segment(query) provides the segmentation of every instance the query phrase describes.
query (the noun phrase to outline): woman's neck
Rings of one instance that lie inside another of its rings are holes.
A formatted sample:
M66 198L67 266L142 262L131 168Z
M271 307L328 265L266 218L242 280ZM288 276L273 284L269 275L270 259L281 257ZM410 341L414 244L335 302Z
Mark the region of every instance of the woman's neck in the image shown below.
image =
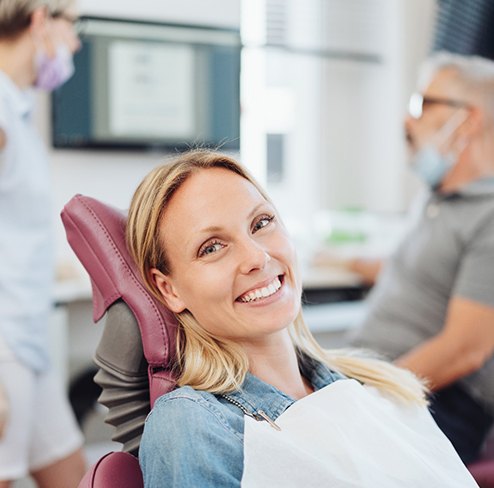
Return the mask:
M26 89L32 85L34 76L34 56L33 48L25 37L21 37L14 40L2 40L0 43L0 69L8 75L19 88Z
M308 380L302 376L299 368L297 355L292 342L287 332L283 330L281 337L277 336L259 343L244 345L249 360L250 368L250 372L257 377L295 399L299 399L304 397L313 392L313 388Z

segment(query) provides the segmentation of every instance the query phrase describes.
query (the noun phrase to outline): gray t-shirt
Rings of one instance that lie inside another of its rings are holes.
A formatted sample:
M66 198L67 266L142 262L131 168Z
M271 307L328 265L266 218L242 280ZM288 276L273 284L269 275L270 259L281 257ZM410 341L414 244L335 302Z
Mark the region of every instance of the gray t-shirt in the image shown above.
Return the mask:
M392 360L440 332L445 323L447 310L450 299L456 296L465 298L494 307L494 178L471 183L458 193L447 195L431 195L417 223L410 231L384 268L368 299L369 309L367 317L352 339L353 345L377 351ZM460 380L467 391L494 414L494 361L492 357L480 370Z

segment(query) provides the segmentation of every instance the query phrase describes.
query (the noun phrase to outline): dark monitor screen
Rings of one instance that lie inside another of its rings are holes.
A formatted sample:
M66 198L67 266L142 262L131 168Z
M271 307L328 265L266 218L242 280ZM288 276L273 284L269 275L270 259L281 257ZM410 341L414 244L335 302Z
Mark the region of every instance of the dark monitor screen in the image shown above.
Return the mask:
M238 30L88 17L82 17L81 49L74 55L75 75L52 95L52 143L56 148L180 148L202 146L220 146L226 149L238 149L240 128L240 36Z

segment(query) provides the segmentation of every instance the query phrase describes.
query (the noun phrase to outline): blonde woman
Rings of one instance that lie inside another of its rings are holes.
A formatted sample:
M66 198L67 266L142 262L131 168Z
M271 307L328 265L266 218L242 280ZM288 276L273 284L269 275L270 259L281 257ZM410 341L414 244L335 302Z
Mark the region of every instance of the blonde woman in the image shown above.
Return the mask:
M32 123L33 98L31 88L53 90L69 78L73 70L72 55L80 46L73 24L77 17L74 0L0 0L0 384L4 389L9 409L0 441L0 488L11 487L11 481L32 474L39 487L60 488L76 487L86 468L81 449L83 440L66 398L51 374L47 354L48 321L52 302L53 252L51 190L48 160L45 148Z
M146 487L290 487L412 487L435 486L462 487L477 486L449 443L433 422L427 410L423 386L411 373L375 359L361 358L343 351L325 351L318 346L304 323L301 310L301 281L294 247L272 202L241 165L225 155L196 150L152 171L137 188L130 207L127 231L128 246L151 292L175 313L181 326L177 344L179 388L159 398L147 419L139 453Z

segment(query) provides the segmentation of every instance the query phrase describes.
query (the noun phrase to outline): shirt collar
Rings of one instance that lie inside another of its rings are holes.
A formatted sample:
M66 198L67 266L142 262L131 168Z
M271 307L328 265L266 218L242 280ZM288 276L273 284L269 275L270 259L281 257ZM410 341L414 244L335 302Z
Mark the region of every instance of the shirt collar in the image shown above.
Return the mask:
M471 196L477 196L490 195L494 194L494 177L489 177L474 181L463 187L459 189L457 193L460 195Z
M257 412L262 411L273 421L295 402L295 399L286 394L275 387L263 381L250 373L248 373L240 390L224 395L226 399L238 403L246 413L252 416L256 416ZM302 356L299 361L300 368L305 377L310 381L316 391L339 379L344 378L340 374L332 371L325 365L317 361L306 356Z
M22 117L26 117L31 113L33 106L33 98L30 90L21 90L6 73L0 70L0 90L4 93L6 93L8 98L12 101L14 108Z
M456 190L448 192L431 191L427 199L428 202L437 202L461 199L464 198L490 196L494 196L494 177L486 177L488 178L479 179L471 182Z

